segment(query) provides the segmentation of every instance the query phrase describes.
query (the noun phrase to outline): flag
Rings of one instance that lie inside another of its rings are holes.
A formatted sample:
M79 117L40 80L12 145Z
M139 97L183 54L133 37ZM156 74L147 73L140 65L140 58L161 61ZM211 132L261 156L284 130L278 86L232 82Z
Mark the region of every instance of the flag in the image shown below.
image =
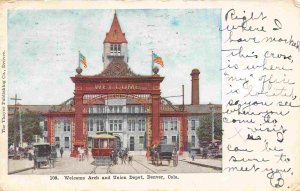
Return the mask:
M86 57L79 52L79 60L81 64L83 64L84 67L87 68L87 64Z
M160 65L160 66L164 67L163 61L161 57L160 57L156 54L152 52L152 54L153 62Z

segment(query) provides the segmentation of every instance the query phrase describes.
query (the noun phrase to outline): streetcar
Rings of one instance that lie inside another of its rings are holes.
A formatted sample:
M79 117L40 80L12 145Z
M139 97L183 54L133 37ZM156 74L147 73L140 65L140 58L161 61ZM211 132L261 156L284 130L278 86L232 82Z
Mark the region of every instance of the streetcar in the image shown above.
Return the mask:
M110 133L97 133L96 135L92 137L92 148L91 153L92 151L92 156L94 159L95 165L112 165L113 163L117 157L116 148L116 137L114 136Z

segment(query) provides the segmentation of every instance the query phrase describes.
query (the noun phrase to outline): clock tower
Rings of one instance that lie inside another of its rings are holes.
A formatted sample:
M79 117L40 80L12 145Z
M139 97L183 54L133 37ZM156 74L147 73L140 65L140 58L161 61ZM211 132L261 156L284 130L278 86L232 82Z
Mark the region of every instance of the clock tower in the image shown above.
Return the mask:
M102 58L103 59L104 67L103 69L105 70L111 61L115 58L119 59L117 60L123 60L127 65L128 59L127 41L125 37L125 33L122 32L118 19L117 14L115 13L111 27L109 31L106 35L104 42L103 41L104 46Z

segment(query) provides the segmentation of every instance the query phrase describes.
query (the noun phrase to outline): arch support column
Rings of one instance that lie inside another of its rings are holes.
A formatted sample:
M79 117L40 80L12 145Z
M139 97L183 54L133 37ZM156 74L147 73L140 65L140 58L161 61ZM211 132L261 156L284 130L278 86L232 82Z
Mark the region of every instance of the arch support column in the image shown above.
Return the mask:
M159 144L160 142L160 95L158 94L154 94L156 95L152 95L152 144Z
M48 140L47 140L49 144L53 145L55 144L55 140L54 133L55 133L54 130L55 129L53 123L53 117L47 117L47 128L48 134L47 136Z
M86 139L83 137L85 133L83 131L83 94L79 92L75 92L75 124L74 141L72 147L71 157L75 157L79 154L78 149L80 146L85 147L87 146Z

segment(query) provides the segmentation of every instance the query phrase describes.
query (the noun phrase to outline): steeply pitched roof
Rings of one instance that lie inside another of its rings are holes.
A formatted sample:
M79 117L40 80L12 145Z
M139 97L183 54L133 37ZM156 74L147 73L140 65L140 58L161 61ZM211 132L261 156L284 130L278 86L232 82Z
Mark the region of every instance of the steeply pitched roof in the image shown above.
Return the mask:
M109 64L99 75L102 76L140 76L136 74L129 68L129 67L127 63L126 64L122 58L113 58L111 62Z
M127 41L125 37L125 33L122 32L118 19L116 14L115 12L112 24L109 32L107 34L106 32L106 37L104 41L104 43L127 43Z

